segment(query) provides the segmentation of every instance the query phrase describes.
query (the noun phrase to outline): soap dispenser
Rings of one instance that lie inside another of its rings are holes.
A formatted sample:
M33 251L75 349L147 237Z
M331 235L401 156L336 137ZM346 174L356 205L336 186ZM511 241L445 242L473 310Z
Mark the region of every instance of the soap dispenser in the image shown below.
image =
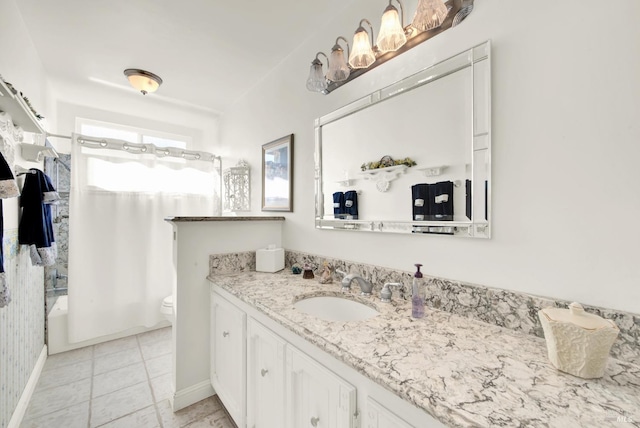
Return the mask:
M417 270L414 275L413 281L412 292L412 317L416 318L420 318L424 317L424 307L426 296L426 291L424 283L423 275L420 271L421 264L415 264Z

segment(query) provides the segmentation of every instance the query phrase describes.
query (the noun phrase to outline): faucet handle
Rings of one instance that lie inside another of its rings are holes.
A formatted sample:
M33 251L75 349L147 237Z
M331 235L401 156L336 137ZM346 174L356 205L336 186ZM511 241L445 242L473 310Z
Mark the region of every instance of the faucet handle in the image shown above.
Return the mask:
M343 277L347 276L347 272L345 272L339 269L335 269L335 272L338 274L342 275Z
M380 294L381 298L381 301L385 303L389 303L391 302L392 292L392 288L398 288L402 294L402 292L404 288L404 284L400 283L385 283L382 289Z

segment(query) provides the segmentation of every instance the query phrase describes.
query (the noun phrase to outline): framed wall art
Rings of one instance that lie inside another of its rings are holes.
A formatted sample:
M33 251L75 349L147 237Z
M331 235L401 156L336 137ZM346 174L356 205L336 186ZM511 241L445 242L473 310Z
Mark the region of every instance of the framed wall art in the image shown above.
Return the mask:
M293 133L262 146L262 211L276 211L293 212Z

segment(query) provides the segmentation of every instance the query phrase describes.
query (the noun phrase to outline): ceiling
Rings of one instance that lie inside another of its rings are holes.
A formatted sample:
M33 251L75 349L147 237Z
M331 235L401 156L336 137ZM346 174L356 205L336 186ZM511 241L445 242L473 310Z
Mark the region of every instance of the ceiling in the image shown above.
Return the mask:
M127 68L142 68L158 75L165 81L157 94L150 95L184 105L193 105L214 112L221 113L309 37L315 27L328 20L349 2L342 0L303 1L297 0L231 0L227 1L211 0L59 0L55 1L15 0L47 74L54 79L111 86L115 90L129 87L122 71Z

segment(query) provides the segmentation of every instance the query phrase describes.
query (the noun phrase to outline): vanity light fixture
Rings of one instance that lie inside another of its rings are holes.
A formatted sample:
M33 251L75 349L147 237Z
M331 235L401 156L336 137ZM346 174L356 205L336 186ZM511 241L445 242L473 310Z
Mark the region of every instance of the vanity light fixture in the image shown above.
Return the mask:
M326 59L328 65L329 63L328 57L322 52L317 52L315 59L311 62L310 72L309 76L307 80L306 86L309 91L316 92L322 92L327 88L328 84L327 80L323 71L323 64L318 58L319 55L323 55Z
M348 57L350 48L347 40L343 37L339 35L331 51L328 70L326 77L331 81L335 82L339 82L347 80L350 74L350 69L345 58L343 49L338 42L341 38L345 43L347 47L347 55Z
M359 26L355 32L351 52L349 56L349 65L354 69L367 68L376 61L376 57L373 48L373 25L366 19L361 19ZM371 39L369 38L369 34L362 25L365 21L368 24L371 30Z
M420 31L427 31L438 27L442 24L448 13L448 9L445 4L444 0L419 0L416 12L411 26Z
M161 78L155 74L141 69L125 69L124 73L132 87L144 94L155 92L163 82Z
M389 4L385 10L382 16L380 29L376 43L378 50L382 53L390 51L395 51L405 44L407 40L403 26L404 18L404 7L400 0L396 0L400 7L400 14L399 16L397 8L392 5L393 0L389 0Z
M372 69L411 49L421 43L461 23L473 10L474 0L419 0L412 24L404 26L405 9L401 0L395 0L400 7L399 11L393 4L393 0L388 0L388 5L383 12L380 30L374 47L374 30L370 20L362 19L354 35L353 43L350 47L345 37L338 37L328 60L328 69L323 82L320 77L322 73L322 65L317 56L312 64L307 86L310 91L327 94ZM341 38L347 45L348 65L345 60L343 48L338 43ZM370 26L371 37L364 27L364 22Z

